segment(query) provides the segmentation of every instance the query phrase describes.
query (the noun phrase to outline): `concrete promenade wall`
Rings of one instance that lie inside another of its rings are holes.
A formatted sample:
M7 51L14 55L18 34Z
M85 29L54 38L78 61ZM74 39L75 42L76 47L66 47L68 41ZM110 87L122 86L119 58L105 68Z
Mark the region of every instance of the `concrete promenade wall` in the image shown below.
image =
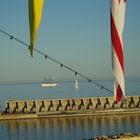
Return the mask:
M128 110L129 109L135 109L139 110L140 108L140 96L127 96L124 103L120 103L118 104L115 102L113 97L99 97L87 98L83 98L57 99L36 100L17 100L19 101L12 100L8 100L6 104L5 112L10 113L8 114L15 113L49 113L59 113L57 112L66 113L64 112L70 113L77 112L77 111L81 112L81 113L85 111L88 112L92 111L103 112L111 110L112 111L117 109L119 110L124 109Z

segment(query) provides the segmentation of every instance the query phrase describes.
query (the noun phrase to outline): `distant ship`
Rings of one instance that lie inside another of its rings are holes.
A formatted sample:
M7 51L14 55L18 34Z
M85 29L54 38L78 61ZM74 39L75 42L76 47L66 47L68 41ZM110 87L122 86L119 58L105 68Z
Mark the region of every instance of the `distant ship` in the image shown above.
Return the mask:
M50 76L48 80L46 79L48 78L45 78L43 83L41 84L43 88L44 87L53 87L57 86L57 83L53 82Z
M76 88L78 88L79 87L77 79L74 86Z

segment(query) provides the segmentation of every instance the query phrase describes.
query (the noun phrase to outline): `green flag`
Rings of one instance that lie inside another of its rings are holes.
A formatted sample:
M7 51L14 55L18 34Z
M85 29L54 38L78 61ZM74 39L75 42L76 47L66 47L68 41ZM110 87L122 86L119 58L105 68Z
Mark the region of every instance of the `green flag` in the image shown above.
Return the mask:
M32 57L33 55L33 50L34 44L36 37L37 32L39 27L42 15L42 11L44 2L44 0L29 0L29 8L28 6L29 10L29 20L30 36L30 52Z

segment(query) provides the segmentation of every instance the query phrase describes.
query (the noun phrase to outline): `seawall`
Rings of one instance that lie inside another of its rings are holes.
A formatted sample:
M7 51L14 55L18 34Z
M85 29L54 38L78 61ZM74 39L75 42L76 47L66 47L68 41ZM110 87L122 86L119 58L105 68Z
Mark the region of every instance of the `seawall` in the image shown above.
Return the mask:
M16 100L18 101L13 100L9 100L6 102L6 106L4 111L2 113L1 111L0 120L17 119L26 119L33 118L52 117L78 116L99 115L110 115L125 114L140 113L140 96L127 96L124 102L125 103L118 103L114 101L114 97L102 97L84 98L80 98L60 99L55 99L35 100Z

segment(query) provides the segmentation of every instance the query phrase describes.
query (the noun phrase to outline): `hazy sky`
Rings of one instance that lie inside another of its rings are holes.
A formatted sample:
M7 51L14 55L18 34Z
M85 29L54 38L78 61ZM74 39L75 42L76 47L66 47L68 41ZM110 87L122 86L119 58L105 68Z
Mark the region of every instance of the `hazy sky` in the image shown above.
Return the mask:
M80 72L86 76L92 79L104 79L109 78L113 79L113 76L111 62L111 51L110 28L110 0L45 0L42 19L35 45L35 49L36 48L61 62L67 65ZM35 57L31 58L28 50L23 45L10 40L8 37L0 33L0 83L13 82L18 82L39 81L43 80L44 76L52 75L53 78L57 80L64 79L66 80L79 78L80 77L75 77L73 73L61 67L53 62L49 60L45 60L42 56L34 52L34 56ZM126 19L124 32L123 37L124 42L125 62L125 75L128 79L129 77L136 78L140 78L140 7L140 0L127 0L126 15ZM0 9L0 28L20 39L25 42L29 44L29 35L28 12L28 0L1 0Z

